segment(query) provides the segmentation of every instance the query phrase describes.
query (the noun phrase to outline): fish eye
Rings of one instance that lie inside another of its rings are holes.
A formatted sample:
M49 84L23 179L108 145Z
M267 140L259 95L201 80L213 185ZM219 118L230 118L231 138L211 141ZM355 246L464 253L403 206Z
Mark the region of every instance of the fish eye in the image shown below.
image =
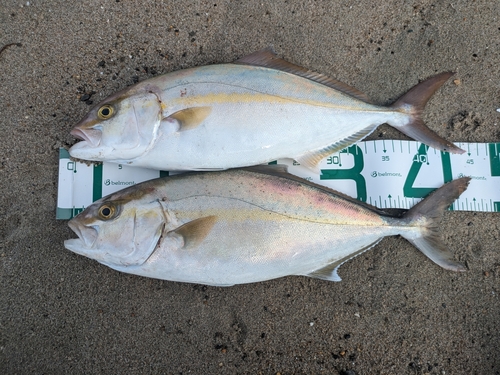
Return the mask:
M103 204L99 209L98 214L100 219L104 220L108 220L112 218L114 215L116 210L114 206L107 204Z
M97 114L100 119L104 120L108 119L113 115L114 111L113 107L110 105L106 104L106 105L101 106L98 110Z

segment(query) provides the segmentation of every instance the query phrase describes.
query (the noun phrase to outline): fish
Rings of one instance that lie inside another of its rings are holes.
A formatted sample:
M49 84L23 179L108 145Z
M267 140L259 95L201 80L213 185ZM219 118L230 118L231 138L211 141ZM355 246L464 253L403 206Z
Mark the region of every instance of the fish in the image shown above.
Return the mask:
M465 266L454 260L454 256L439 237L438 221L447 207L467 188L470 178L464 177L448 183L414 206L401 217L391 216L376 208L330 189L288 174L285 167L262 166L224 171L195 172L165 177L141 183L114 193L95 202L68 222L77 237L63 242L68 250L95 260L117 271L158 279L216 286L227 286L264 281L292 275L305 276L332 281L341 281L337 268L348 260L372 248L385 236L401 235L435 263L447 270L461 272L466 270Z
M70 148L69 153L73 158L101 162L105 161L159 170L180 171L220 170L264 164L281 158L290 158L319 173L318 163L324 158L365 138L381 124L386 123L412 138L436 149L453 153L466 152L440 136L424 124L421 115L428 100L454 73L448 72L440 73L418 84L389 106L380 106L372 103L366 95L356 89L322 74L316 73L277 57L271 49L265 49L239 59L233 63L210 65L181 70L149 79L117 92L93 107L71 132L74 137L81 140Z

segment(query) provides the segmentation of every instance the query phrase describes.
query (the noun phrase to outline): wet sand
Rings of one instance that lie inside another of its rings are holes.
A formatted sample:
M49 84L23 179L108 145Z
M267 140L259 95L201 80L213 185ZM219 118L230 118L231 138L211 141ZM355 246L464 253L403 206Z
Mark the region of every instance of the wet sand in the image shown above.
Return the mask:
M440 269L402 238L386 238L375 248L340 267L341 283L294 277L227 288L210 287L155 280L119 273L63 248L63 240L74 236L65 221L56 221L58 149L76 142L68 133L93 103L134 82L183 68L230 61L271 45L281 57L345 82L368 94L376 103L389 104L418 81L448 69L458 73L430 100L423 118L432 129L452 141L477 142L500 142L499 81L500 8L495 0L441 2L417 1L280 1L271 2L86 0L76 2L3 0L0 6L0 46L16 43L0 53L1 192L0 251L0 372L4 374L66 374L70 373L171 374L490 374L500 374L500 286L500 213L447 212L441 224L443 239L470 271L462 275ZM406 139L401 133L382 125L370 139Z

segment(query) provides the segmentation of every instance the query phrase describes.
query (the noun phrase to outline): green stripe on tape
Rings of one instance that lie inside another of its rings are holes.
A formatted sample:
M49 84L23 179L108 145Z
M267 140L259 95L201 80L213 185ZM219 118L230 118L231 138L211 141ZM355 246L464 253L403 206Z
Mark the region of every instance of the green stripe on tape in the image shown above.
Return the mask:
M354 158L354 166L349 169L327 170L321 170L320 180L353 180L356 184L356 199L365 202L367 201L366 179L360 174L364 167L364 161L362 152L356 144L340 151L340 154L352 154ZM339 162L340 164L340 157Z
M73 210L69 208L61 208L57 207L56 215L56 219L68 220L72 218L73 216Z
M417 176L418 175L423 164L428 164L428 157L427 152L430 147L422 143L419 147L417 154L413 157L413 161L404 184L403 191L404 197L411 198L421 198L425 197L435 190L437 188L433 188L415 187L413 186Z
M500 143L493 144L493 143L488 145L490 162L491 174L493 176L500 176Z
M103 165L101 164L97 164L99 165L94 165L93 176L93 201L95 201L101 198L102 198L102 185L103 169Z
M63 148L59 148L59 159L68 159L70 158L70 154L69 154L68 150L67 150Z

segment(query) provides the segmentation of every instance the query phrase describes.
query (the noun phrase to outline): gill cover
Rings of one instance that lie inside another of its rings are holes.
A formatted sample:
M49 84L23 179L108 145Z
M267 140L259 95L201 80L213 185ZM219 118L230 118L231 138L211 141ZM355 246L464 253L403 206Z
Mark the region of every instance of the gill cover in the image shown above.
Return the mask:
M69 149L70 156L80 159L96 161L127 161L141 156L151 147L156 137L162 118L162 106L158 96L145 88L140 90L122 92L120 96L114 95L100 103L91 110L84 119L79 122L72 131L72 135L82 140Z
M162 234L166 219L162 213L161 206L157 201L149 203L139 204L131 202L120 205L115 202L98 201L70 221L69 225L80 238L65 241L65 246L70 250L98 261L109 266L135 266L143 264L151 255L155 249Z

